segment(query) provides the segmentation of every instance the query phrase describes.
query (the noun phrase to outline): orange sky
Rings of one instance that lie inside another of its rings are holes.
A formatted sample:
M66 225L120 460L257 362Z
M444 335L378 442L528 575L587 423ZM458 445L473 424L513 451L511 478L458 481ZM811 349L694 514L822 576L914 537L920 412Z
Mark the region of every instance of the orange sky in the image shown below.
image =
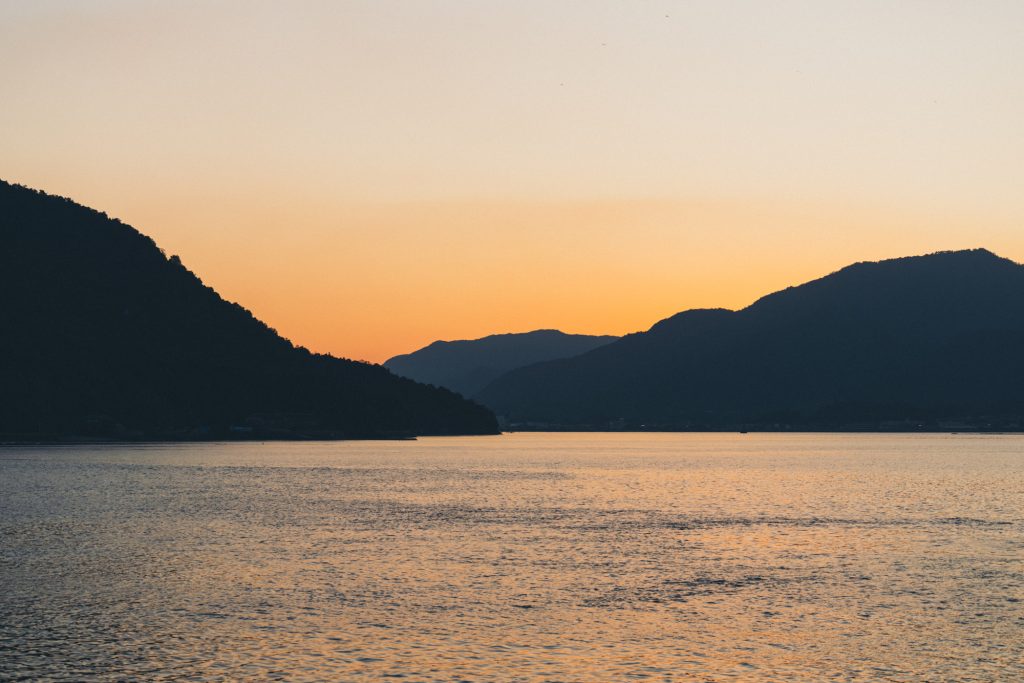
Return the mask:
M1024 6L1014 2L845 3L785 2L606 3L179 2L43 1L0 5L0 177L65 195L121 218L150 235L226 297L238 301L295 342L337 355L379 361L433 341L549 327L575 332L620 333L645 329L660 318L693 306L742 306L770 291L822 275L853 261L978 246L1024 262Z

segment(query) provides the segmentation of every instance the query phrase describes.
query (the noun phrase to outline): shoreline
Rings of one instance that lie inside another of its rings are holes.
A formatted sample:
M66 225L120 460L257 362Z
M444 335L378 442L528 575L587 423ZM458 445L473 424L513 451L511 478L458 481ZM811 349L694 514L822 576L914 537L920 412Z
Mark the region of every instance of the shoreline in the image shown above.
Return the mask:
M749 435L772 434L828 434L845 435L850 434L873 435L954 435L1019 436L1024 435L1024 430L986 429L962 429L958 430L938 429L903 430L823 428L819 429L754 429L742 430L730 429L644 430L578 429L550 429L507 429L499 433L477 434L436 434L402 435L260 437L246 438L170 438L164 437L125 439L84 437L16 439L0 438L0 447L21 447L129 445L216 444L282 442L412 441L435 437L467 437L501 436L515 434L693 434L726 434Z

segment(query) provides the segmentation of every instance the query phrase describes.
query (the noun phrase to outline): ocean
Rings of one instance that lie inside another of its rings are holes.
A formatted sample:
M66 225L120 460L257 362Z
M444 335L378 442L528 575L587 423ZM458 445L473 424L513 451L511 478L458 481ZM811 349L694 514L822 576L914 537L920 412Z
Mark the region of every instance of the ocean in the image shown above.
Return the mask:
M1009 435L517 433L491 437L425 438L414 441L221 443L0 447L0 680L212 680L605 681L1024 681L1024 436Z

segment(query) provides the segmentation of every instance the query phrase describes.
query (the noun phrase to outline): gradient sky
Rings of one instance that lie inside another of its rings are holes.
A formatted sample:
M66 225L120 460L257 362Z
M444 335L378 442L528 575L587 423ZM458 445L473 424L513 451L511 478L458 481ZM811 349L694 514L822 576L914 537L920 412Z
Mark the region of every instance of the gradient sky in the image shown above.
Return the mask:
M743 307L764 293L819 276L855 261L978 246L1024 262L1024 2L835 2L449 1L285 2L0 0L0 177L66 196L119 217L155 239L228 299L238 301L296 343L341 356L379 361L433 341L548 327L591 334L638 331L679 310L702 306Z

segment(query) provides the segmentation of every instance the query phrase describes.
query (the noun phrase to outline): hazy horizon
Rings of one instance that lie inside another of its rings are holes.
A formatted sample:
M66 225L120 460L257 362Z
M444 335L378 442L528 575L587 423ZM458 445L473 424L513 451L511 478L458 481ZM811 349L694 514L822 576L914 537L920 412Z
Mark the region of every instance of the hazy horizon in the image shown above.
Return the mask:
M827 274L850 263L978 246L1024 262L1023 134L1024 102L1024 6L1014 3L691 3L516 3L197 3L148 5L108 0L0 4L1 93L0 177L70 198L131 223L229 299L240 303L295 342L321 352L378 362L438 340L547 328L592 335L633 333L688 307L743 307L764 294Z

